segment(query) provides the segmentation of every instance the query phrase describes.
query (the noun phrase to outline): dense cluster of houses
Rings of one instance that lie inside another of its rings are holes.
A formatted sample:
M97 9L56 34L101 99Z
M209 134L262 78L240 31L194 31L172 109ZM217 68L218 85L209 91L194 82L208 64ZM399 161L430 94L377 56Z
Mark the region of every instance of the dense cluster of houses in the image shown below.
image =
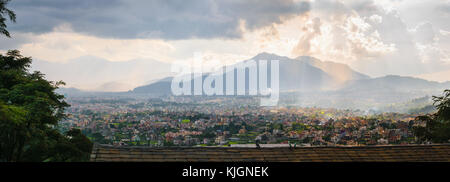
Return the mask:
M184 145L188 146L197 145L221 145L244 144L259 142L270 144L281 144L294 143L300 145L369 145L402 144L414 143L415 139L411 128L416 124L413 115L393 113L387 113L372 115L363 115L361 111L315 108L280 107L270 108L249 104L245 104L241 101L232 99L220 100L212 102L200 102L189 100L182 102L177 102L158 100L150 100L143 102L135 100L127 101L120 100L116 101L92 101L92 97L81 100L71 101L72 107L68 109L69 117L59 125L65 129L73 127L81 128L83 132L95 142L119 145L147 145L151 146Z

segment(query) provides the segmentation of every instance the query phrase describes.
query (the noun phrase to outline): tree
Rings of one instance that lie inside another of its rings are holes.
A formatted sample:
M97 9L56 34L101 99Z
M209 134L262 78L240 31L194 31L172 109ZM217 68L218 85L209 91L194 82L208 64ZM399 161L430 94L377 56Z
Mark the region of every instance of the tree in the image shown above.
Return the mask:
M47 81L42 73L36 71L31 74L28 70L31 64L32 58L21 56L19 50L11 50L4 55L0 54L0 161L84 161L89 159L89 155L92 148L92 142L82 134L80 130L72 129L64 135L63 135L56 129L58 122L66 117L64 112L65 108L69 106L64 100L64 96L56 93L55 91L59 86L65 84L62 81L56 82ZM5 21L7 16L11 22L15 22L16 17L15 13L5 7L11 0L0 0L0 34L10 37Z
M421 142L448 143L450 139L450 88L444 91L443 96L433 96L434 105L438 111L436 113L419 116L415 118L416 121L425 123L425 126L417 126L413 127L414 134L418 139Z
M95 133L94 133L91 135L92 139L94 142L103 144L108 142L102 134L98 132L97 132Z
M0 0L0 34L2 34L8 37L10 37L10 33L6 30L7 26L6 24L7 18L4 17L8 17L10 21L14 22L16 21L16 17L15 13L11 10L7 8L6 9L6 5L11 1L9 0Z
M64 137L60 138L50 151L51 156L44 161L63 161L67 162L80 161L86 161L89 157L90 153L92 149L92 143L86 136L81 133L81 130L77 129L70 129Z
M42 73L36 71L31 74L28 70L33 59L21 56L18 50L7 51L6 55L0 54L0 152L0 161L43 161L47 159L51 161L78 161L87 160L89 156L90 150L88 146L93 146L88 139L83 139L82 134L72 130L65 135L62 134L56 129L58 122L66 117L65 108L69 106L64 100L64 96L54 92L59 86L65 84L62 81L56 82L47 81Z
M0 136L1 140L0 145L0 161L12 161L13 155L16 152L15 147L10 147L15 145L17 141L17 135L20 135L24 133L24 127L26 112L23 108L15 106L11 106L7 105L0 101Z

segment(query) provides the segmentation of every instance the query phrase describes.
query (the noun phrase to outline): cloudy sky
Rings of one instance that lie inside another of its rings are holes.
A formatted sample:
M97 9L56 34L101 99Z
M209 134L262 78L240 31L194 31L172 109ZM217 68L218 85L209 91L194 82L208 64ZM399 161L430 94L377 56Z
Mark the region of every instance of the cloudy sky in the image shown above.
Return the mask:
M25 56L32 56L35 60L56 63L63 63L71 61L88 61L93 58L114 62L137 60L159 61L169 63L175 61L192 59L196 51L223 62L230 63L250 58L261 52L267 52L294 58L298 56L312 56L325 61L331 61L348 64L353 69L374 77L391 74L413 76L440 81L450 81L450 0L347 0L343 1L333 0L222 0L194 0L190 1L178 0L24 0L12 0L8 7L17 13L17 24L8 23L8 28L12 34L13 38L0 37L0 53L10 49L20 49ZM146 78L127 86L133 87L153 78ZM50 71L45 73L50 76L57 74Z

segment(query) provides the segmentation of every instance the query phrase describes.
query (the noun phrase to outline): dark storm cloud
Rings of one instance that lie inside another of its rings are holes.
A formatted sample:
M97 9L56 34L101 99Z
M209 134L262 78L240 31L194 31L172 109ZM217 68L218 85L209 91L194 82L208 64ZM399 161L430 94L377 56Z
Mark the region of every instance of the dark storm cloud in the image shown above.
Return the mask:
M305 2L294 2L290 0L275 1L271 0L219 0L154 0L150 1L138 0L13 0L10 6L18 15L16 24L10 25L10 29L21 32L43 33L52 31L56 27L65 23L70 24L74 31L102 37L123 38L151 38L174 39L186 39L194 37L203 38L237 38L241 36L239 25L240 20L245 20L247 28L252 29L258 28L281 22L281 17L287 17L303 13L309 10L309 4Z
M71 23L79 25L83 21L89 21L93 23L103 19L105 21L101 21L98 23L106 22L113 23L112 19L104 10L111 10L111 8L119 6L120 2L117 0L43 0L12 0L9 5L10 9L16 12L17 16L17 23L10 25L10 29L25 32L42 33L51 31L55 27L63 23Z

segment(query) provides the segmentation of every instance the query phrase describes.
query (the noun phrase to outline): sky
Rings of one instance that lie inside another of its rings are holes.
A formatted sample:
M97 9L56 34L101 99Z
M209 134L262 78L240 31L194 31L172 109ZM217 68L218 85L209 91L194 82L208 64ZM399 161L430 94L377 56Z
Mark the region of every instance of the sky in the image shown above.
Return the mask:
M110 62L127 62L131 64L137 60L150 62L154 61L166 63L193 59L194 53L200 52L210 59L219 60L221 64L230 64L250 58L262 52L266 52L293 58L300 56L311 56L324 61L330 61L347 64L355 70L373 77L388 75L414 76L436 81L450 81L450 0L444 0L311 0L229 0L225 1L213 0L149 0L12 0L8 7L17 13L17 23L8 22L8 28L13 38L0 37L0 54L10 49L18 49L26 56L31 56L36 61L60 64L77 61L84 64L95 58ZM145 83L158 77L151 77L132 81L127 85L115 90L127 90ZM88 84L68 78L67 85L87 89L91 88L93 83ZM45 74L53 80L62 76L57 71L46 70ZM123 82L131 78L126 75L121 75ZM145 68L138 71L145 72Z

